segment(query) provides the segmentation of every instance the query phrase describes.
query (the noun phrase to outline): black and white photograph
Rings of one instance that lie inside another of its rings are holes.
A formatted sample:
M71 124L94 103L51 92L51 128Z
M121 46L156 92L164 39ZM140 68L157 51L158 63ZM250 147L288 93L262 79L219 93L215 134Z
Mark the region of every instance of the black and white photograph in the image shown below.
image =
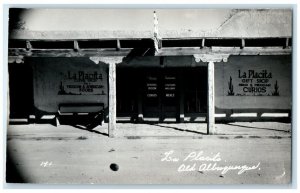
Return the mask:
M7 83L7 112L5 144L5 182L9 184L112 185L238 185L242 188L247 185L288 185L292 183L293 169L292 145L293 131L293 61L294 38L293 29L294 11L293 6L270 8L229 8L159 8L152 6L141 8L87 8L83 7L43 8L11 6L8 10L8 41L6 71Z

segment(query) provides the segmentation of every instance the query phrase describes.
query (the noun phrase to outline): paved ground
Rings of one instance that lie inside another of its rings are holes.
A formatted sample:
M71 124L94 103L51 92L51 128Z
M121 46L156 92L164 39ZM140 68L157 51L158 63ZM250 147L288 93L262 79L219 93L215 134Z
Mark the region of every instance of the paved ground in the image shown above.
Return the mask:
M100 126L90 131L79 125L75 126L68 126L64 125L57 127L47 124L10 125L8 129L7 143L11 160L9 164L9 180L14 173L14 179L18 177L25 182L36 183L56 183L111 184L237 184L282 184L289 183L291 178L291 124L283 123L244 123L216 124L217 135L211 136L206 135L206 125L193 123L181 124L118 124L117 126L116 138L107 138L107 125ZM226 172L226 167L232 168Z

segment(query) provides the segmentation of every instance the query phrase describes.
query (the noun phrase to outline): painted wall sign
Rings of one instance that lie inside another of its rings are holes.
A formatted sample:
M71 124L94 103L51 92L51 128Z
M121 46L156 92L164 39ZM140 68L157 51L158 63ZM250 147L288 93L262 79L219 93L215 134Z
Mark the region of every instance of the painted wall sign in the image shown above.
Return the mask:
M165 97L168 98L173 98L175 97L176 85L176 77L174 76L166 76L164 77L165 85L164 83L165 93Z
M32 65L33 71L34 97L34 105L36 110L42 113L56 113L60 104L65 103L104 103L104 108L108 108L108 65L100 62L96 64L87 57L62 58L58 57L33 57L31 58L26 58L26 62Z
M105 90L104 92L103 76L101 72L95 71L91 72L85 71L67 71L66 73L62 74L63 78L60 82L58 94L61 95L106 95Z
M158 78L155 76L147 76L146 79L146 97L149 98L157 98L158 96L158 89L157 85L158 86L157 82Z
M240 96L279 96L279 88L278 81L274 79L272 74L273 73L268 70L264 69L265 70L256 70L252 69L244 70L239 69L235 74L236 75L233 75L236 82L233 81L233 77L231 75L228 81L228 96L235 96L233 95Z

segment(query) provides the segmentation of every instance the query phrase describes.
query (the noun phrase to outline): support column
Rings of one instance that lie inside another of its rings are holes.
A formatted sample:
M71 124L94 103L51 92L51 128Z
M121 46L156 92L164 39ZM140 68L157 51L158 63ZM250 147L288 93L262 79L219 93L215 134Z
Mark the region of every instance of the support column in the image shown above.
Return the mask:
M182 123L184 122L184 86L183 82L184 80L182 72L181 71L179 78L179 85L180 83L179 88L180 90L179 94L180 92L179 99L180 97L179 102L179 122Z
M143 91L140 89L139 88L138 99L138 120L136 120L140 123L142 123L144 119L143 118L143 112L142 101L142 97L143 97L141 92Z
M116 64L114 63L109 63L109 118L108 133L109 137L113 137L115 136L116 122Z
M116 110L117 112L116 103L116 64L120 63L122 62L124 57L90 57L90 60L94 61L97 65L100 61L109 65L109 71L108 78L109 90L108 89L109 98L108 96L109 114L108 133L109 137L115 137L116 123Z
M216 54L196 54L195 53L194 58L197 63L200 62L208 62L208 66L207 70L208 74L208 93L207 101L208 105L207 119L207 134L214 134L216 133L215 124L215 102L214 83L214 63L217 62L227 62L228 60L229 54L220 54L214 53Z
M208 113L207 130L207 134L214 134L215 132L215 104L214 97L215 99L214 86L214 62L209 62L208 65Z

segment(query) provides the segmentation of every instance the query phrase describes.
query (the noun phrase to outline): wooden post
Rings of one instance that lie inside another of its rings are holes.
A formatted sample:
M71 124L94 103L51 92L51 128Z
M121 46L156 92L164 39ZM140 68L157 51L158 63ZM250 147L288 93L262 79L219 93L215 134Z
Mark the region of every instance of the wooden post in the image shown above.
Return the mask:
M180 98L179 101L180 105L179 103L179 122L182 123L184 122L184 86L183 82L184 80L182 72L181 71L179 78L179 85L180 83L179 87L180 91L178 92L180 93L179 98Z
M136 120L140 123L144 122L143 121L143 113L142 100L142 96L143 98L142 93L142 89L139 89L138 98L138 120Z
M110 62L109 65L109 120L108 131L109 137L114 137L115 135L114 130L115 132L116 126L116 64L112 62Z
M229 54L194 54L195 61L198 62L202 61L203 62L208 62L208 66L207 70L208 74L208 94L207 101L208 105L207 120L207 134L214 134L216 133L215 126L215 102L214 83L214 62L227 62L228 60Z
M208 115L207 130L207 134L214 134L215 132L215 115L214 117L215 111L215 106L214 97L215 99L214 92L214 62L211 62L211 60L208 64Z
M100 57L96 56L94 57L90 57L90 60L94 61L97 65L100 61L109 65L109 79L108 77L109 85L109 96L108 100L109 106L109 114L108 133L109 137L115 137L116 123L116 110L117 112L116 103L116 64L123 62L123 56L107 57Z

